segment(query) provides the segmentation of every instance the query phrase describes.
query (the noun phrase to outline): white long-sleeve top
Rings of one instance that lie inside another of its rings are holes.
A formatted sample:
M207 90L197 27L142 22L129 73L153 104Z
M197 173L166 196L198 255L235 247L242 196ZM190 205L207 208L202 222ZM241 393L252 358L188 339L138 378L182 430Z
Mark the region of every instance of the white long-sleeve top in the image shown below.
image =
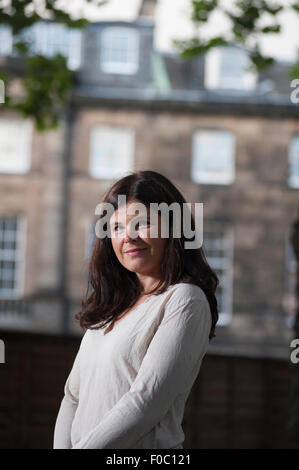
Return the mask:
M185 404L194 382L199 372L202 360L208 348L211 323L211 316L209 304L203 290L198 286L185 283L178 283L169 287L164 293L152 296L132 310L117 323L109 333L104 334L105 329L87 330L83 337L71 371L65 385L64 394L56 421L54 436L54 449L64 448L83 449L162 449L181 448L185 437L181 424L183 419Z

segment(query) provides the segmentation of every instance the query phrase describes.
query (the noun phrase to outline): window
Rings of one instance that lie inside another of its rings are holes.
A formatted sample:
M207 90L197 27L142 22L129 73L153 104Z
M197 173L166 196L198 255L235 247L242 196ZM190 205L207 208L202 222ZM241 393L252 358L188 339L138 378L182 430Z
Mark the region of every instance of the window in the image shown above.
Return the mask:
M290 144L289 149L288 159L289 163L289 175L288 182L289 186L296 188L299 188L299 135L293 138Z
M70 28L65 25L52 22L45 22L41 21L36 23L32 26L25 29L21 32L15 40L22 40L29 45L30 49L33 54L41 54L47 57L53 57L55 54L60 53L67 58L68 67L73 70L77 69L80 65L81 59L81 44L82 32L75 28ZM14 41L10 27L2 26L0 28L0 54L7 55L17 55L17 52L12 50Z
M91 176L95 178L112 179L118 178L124 176L124 173L134 170L133 169L134 132L128 128L96 125L92 129L90 139L90 152L89 171Z
M229 184L233 182L235 176L234 163L234 155L235 143L233 134L228 131L203 129L194 133L193 137L192 148L191 179L196 183L219 184Z
M285 281L283 301L282 301L284 310L286 314L286 325L291 328L294 326L296 316L297 306L296 287L297 267L297 263L293 247L290 238L291 233L290 231L286 234L285 247Z
M224 230L212 224L207 224L204 228L203 241L203 249L208 262L211 267L216 273L220 281L217 289L216 290L216 296L218 304L219 318L217 325L226 325L231 322L232 316L233 283L233 232L229 229Z
M23 270L24 266L23 257L23 248L25 228L25 220L21 217L14 216L10 217L2 216L0 218L0 297L10 299L22 296L23 286Z
M11 55L12 52L13 40L11 29L10 27L5 25L1 25L0 28L0 55L2 55L6 56Z
M31 122L24 120L12 120L0 119L0 173L24 173L28 172L30 168L31 150L31 142L32 126Z
M101 39L101 51L100 62L102 71L107 73L122 74L136 74L138 67L139 45L139 39L138 32L131 28L117 27L107 28L102 32Z
M68 59L68 67L71 69L76 69L80 66L81 58L81 42L82 34L80 30L73 28L69 28L65 25L48 22L40 22L34 26L35 30L35 51L49 57L53 57L55 54L60 53Z
M251 64L247 52L237 47L229 46L227 47L222 47L214 48L207 53L205 60L205 87L209 89L216 89L245 90L251 90L256 86L257 74L254 72L247 69Z

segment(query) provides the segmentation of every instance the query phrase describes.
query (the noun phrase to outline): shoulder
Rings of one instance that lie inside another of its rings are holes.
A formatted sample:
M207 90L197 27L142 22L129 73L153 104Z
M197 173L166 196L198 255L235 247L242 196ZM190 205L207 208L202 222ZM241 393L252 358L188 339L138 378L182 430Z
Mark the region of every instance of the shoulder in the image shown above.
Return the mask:
M172 286L170 290L170 295L165 306L167 311L178 311L185 312L186 315L198 315L198 312L202 312L210 317L211 313L209 303L205 294L202 288L194 284L184 283L179 283Z
M171 285L171 290L172 294L170 298L174 301L187 302L194 301L198 301L207 302L206 296L202 288L197 285L188 283L182 283L178 283L172 286Z
M170 294L165 305L163 323L165 324L174 321L176 326L180 325L184 330L188 324L188 328L202 329L204 324L209 329L211 326L211 312L208 300L203 290L197 285L185 283L178 283L170 287Z

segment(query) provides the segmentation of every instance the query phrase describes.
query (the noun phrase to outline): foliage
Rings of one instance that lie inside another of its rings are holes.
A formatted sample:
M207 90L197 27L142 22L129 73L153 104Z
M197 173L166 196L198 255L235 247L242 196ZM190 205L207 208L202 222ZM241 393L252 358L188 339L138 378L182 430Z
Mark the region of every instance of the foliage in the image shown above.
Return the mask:
M23 83L24 89L24 97L16 100L6 94L4 107L19 110L23 115L32 117L35 121L37 130L49 129L57 126L60 112L63 110L73 84L74 73L68 69L66 59L59 54L51 58L40 55L33 55L22 34L27 29L39 21L46 18L73 28L83 28L87 26L88 20L84 18L73 18L67 10L59 7L59 0L12 0L5 2L0 1L0 25L7 25L11 27L14 37L14 51L24 60L25 68ZM294 1L291 6L287 6L284 2L276 0L234 0L229 9L227 0L185 0L191 1L192 11L191 18L196 28L196 36L187 40L173 41L182 57L188 59L204 53L215 47L222 47L231 43L239 44L247 48L253 67L259 70L269 67L274 61L272 57L267 57L261 53L259 39L264 35L280 33L279 13L289 8L295 13L299 13L299 2ZM208 40L203 38L202 27L209 22L212 14L219 10L229 19L231 26L230 30L226 37L218 34ZM6 90L8 90L11 79L4 62L0 70L0 79L4 80ZM80 0L81 9L88 4L100 6L109 0ZM299 60L290 70L290 79L298 78L299 74ZM263 21L266 17L268 22Z
M249 57L254 68L259 71L264 69L272 65L274 61L273 57L268 57L261 53L260 42L260 38L265 35L272 34L279 34L281 31L281 24L279 23L278 14L290 8L294 12L299 13L299 4L298 2L288 6L283 1L255 0L234 0L228 9L228 2L225 0L191 0L192 5L191 14L191 18L196 30L196 36L186 40L175 40L174 44L177 48L182 58L193 58L200 54L206 53L210 49L214 47L227 45L231 43L242 45L248 50ZM229 19L231 26L230 30L226 37L217 35L207 40L203 39L202 28L209 22L212 14L217 11L223 13L224 17ZM299 65L299 58L297 64L291 67L289 71L290 78L298 77ZM267 23L264 22L266 17Z
M40 131L57 127L59 116L64 107L73 83L74 73L68 69L66 58L59 53L52 57L46 57L40 54L34 55L30 49L30 44L22 37L22 33L42 19L50 19L56 23L60 23L73 28L83 28L87 26L88 20L84 18L74 19L69 12L58 7L59 0L41 0L37 2L33 0L11 0L7 3L0 2L0 25L6 25L11 28L14 38L14 52L19 58L24 60L24 76L23 81L24 97L15 99L6 93L5 102L2 107L18 110L26 117L32 117L36 125L36 129ZM3 81L7 91L12 80L12 76L8 72L7 67L1 66L0 77ZM101 6L108 0L81 0L81 8L88 4Z

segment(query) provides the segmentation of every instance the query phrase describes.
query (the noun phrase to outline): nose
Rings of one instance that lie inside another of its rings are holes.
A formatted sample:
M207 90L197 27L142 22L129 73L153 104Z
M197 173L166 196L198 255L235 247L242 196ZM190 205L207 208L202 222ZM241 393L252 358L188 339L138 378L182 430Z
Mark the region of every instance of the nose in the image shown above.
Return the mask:
M129 225L130 226L126 228L124 232L124 237L123 241L126 242L131 242L132 240L136 240L136 239L138 236L138 234L136 230L135 231L135 237L134 234L134 227L131 227L130 223Z

